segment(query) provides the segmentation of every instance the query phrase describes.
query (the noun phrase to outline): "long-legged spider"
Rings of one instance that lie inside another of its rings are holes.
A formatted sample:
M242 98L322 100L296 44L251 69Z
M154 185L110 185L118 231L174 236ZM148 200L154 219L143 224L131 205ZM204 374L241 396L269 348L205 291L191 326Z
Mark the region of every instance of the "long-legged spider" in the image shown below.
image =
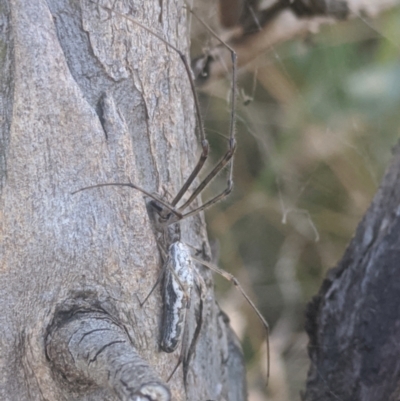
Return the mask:
M194 267L192 259L222 276L235 285L260 319L266 331L267 353L267 381L269 376L269 326L259 311L239 283L235 277L214 265L191 255L188 247L180 241L180 229L179 222L183 219L196 215L229 195L233 186L233 157L236 149L235 130L236 86L236 52L224 42L201 20L188 8L192 13L220 43L230 51L232 62L231 107L228 148L225 154L208 174L193 191L187 200L179 204L193 182L197 178L207 159L209 152L209 144L206 137L200 111L199 103L190 67L185 55L176 47L166 41L163 37L128 15L123 14L115 10L98 5L103 9L127 19L156 37L179 55L184 65L190 84L193 95L197 121L197 128L199 133L202 150L199 160L193 170L171 202L164 201L159 195L153 194L142 188L132 183L104 183L86 187L73 192L73 194L85 190L108 186L123 186L135 189L141 192L151 199L150 203L157 225L163 229L168 238L169 245L168 250L162 250L164 265L156 283L141 305L147 300L164 275L163 297L164 305L164 321L162 332L161 348L166 352L173 352L185 336L185 322L187 310L190 304L192 287L195 285L202 293L201 288L204 284L200 275ZM228 178L226 188L220 193L194 209L189 209L193 202L207 186L228 164L229 166ZM198 324L189 347L184 346L187 350L182 349L178 364L172 373L171 377L181 362L189 360L201 328L202 300L200 295L199 315Z

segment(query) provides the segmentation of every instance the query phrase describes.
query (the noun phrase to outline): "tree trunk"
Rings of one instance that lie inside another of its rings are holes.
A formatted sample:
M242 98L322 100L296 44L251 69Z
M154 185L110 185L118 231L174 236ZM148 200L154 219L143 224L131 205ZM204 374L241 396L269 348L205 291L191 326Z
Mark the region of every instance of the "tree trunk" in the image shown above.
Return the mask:
M326 400L355 401L394 401L400 399L400 278L399 270L400 262L400 225L399 210L400 188L400 148L397 147L394 158L369 209L338 266L330 271L319 293L310 304L308 308L306 328L310 337L309 352L311 363L304 401Z
M400 189L400 145L395 150L394 159L385 176L369 210L360 224L354 237L337 267L331 270L323 283L319 293L308 306L306 327L310 340L308 349L311 361L306 390L302 398L305 401L400 401L400 215L399 211ZM209 8L203 7L204 14L219 16L223 25L227 15L237 21L236 32L232 30L228 42L238 54L239 65L243 65L283 41L289 41L305 33L315 33L317 27L325 23L332 23L343 18L371 18L390 7L398 5L399 1L340 0L334 1L283 0L267 3L272 5L267 9L263 20L250 15L249 20L253 25L240 24L233 3L244 12L253 1L220 1L221 14L210 12ZM218 45L208 52L209 59L204 64L204 59L199 57L203 81L215 92L216 80L225 75L230 55L226 48ZM315 13L297 13L294 5L310 6L309 12L315 6ZM328 9L345 9L345 13L319 13L323 4ZM259 74L262 69L268 70L269 64L264 65L260 62L255 64ZM259 28L252 29L259 23Z
M71 193L86 186L109 182L131 182L169 199L176 194L197 161L198 155L193 99L185 69L178 55L153 35L126 19L103 8L91 0L69 2L64 0L2 0L0 76L2 113L1 126L1 263L0 296L2 309L0 324L0 400L168 400L170 387L174 400L243 400L245 396L243 360L237 343L214 299L210 272L196 265L206 284L201 327L197 326L199 297L195 290L189 315L188 330L192 337L197 327L201 333L191 359L178 370L167 385L166 380L179 359L180 351L168 354L159 350L162 302L158 288L142 308L140 304L157 280L162 263L143 194L130 188L107 187ZM137 19L183 51L187 50L186 13L182 1L156 2L122 0L113 5L116 10ZM201 252L203 258L210 258L202 214L181 223L182 240Z

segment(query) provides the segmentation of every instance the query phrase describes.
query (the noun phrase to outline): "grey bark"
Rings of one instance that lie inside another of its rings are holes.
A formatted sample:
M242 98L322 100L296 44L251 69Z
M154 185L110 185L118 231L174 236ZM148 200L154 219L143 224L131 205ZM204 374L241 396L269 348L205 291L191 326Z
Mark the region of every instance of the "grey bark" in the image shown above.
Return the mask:
M161 259L143 194L128 188L110 187L71 193L86 186L108 182L132 182L168 198L176 193L196 162L198 155L192 94L180 58L158 39L123 18L113 15L89 0L67 2L63 0L2 0L0 10L0 92L1 100L0 171L1 175L0 254L0 397L1 401L115 400L130 399L165 400L170 387L173 400L243 400L245 396L243 358L234 336L215 302L210 272L197 265L206 285L200 334L190 361L184 364L186 384L181 367L169 383L165 382L179 358L179 351L169 355L159 350L162 303L158 289L141 308L140 303L155 282L161 267ZM121 0L112 4L119 12L129 14L160 34L183 51L187 50L186 13L181 1L155 2ZM182 240L200 251L203 258L210 258L202 214L182 222ZM193 307L189 314L189 334L196 331L195 307L200 296L194 292Z
M398 145L393 160L367 213L357 229L356 233L338 266L330 271L319 292L308 307L306 328L310 338L309 349L311 363L304 400L308 401L325 400L356 401L394 401L400 399L400 219L399 209L400 191L400 149Z
M146 399L157 401L170 401L170 392L168 388L154 373L145 361L138 355L126 330L115 321L108 314L101 310L94 312L94 305L89 303L86 308L76 308L76 299L74 309L68 308L56 312L56 318L46 336L46 355L60 381L68 383L72 391L80 388L83 392L91 387L108 387L117 394L120 399L125 401Z

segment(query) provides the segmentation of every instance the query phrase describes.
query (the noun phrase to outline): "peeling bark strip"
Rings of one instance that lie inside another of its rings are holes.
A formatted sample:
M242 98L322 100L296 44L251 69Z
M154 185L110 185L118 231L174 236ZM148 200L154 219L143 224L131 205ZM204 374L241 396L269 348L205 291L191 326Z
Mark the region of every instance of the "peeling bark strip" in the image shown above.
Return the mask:
M101 387L107 386L123 401L131 401L143 399L151 401L169 401L171 397L169 388L157 377L149 366L138 354L124 329L113 321L107 314L81 310L63 319L50 328L46 341L46 353L49 360L54 367L59 378L68 382L75 391L79 389L86 390L94 385Z
M303 400L308 401L398 401L400 397L400 207L400 146L397 147L394 158L368 211L338 266L330 271L321 288L319 293L308 306L306 328L310 338L309 353L311 361L307 384L307 390Z

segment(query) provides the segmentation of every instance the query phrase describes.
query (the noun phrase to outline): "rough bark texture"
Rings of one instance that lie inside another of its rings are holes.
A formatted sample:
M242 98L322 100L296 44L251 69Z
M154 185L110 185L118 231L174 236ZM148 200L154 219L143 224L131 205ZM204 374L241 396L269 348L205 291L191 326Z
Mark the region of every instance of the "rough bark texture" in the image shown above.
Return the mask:
M400 399L400 276L399 272L400 260L400 216L399 212L400 190L400 148L397 147L394 158L368 211L338 266L330 271L319 293L309 305L306 327L310 338L309 349L311 364L304 401L326 400L357 401L392 401Z
M161 260L143 194L128 188L110 187L70 194L85 186L108 182L131 182L167 197L176 193L196 162L197 152L192 94L180 57L156 38L134 24L103 9L91 0L74 1L54 0L2 0L0 10L0 91L1 101L0 168L2 189L0 201L0 275L0 397L2 401L135 399L141 395L120 394L109 372L120 373L122 347L134 366L147 366L142 380L164 384L179 357L179 350L170 355L159 351L162 303L158 289L142 308L139 304L155 282L161 267ZM243 400L245 391L241 353L214 300L210 273L198 266L207 285L200 336L188 367L186 396L181 368L168 383L174 399L205 400ZM185 52L187 47L186 14L181 1L153 2L122 0L100 3L136 18ZM200 250L205 258L210 258L202 214L182 222L182 240ZM117 334L100 347L105 337L93 335L97 330ZM142 371L137 376L123 373L140 381L134 385L140 388ZM190 319L190 332L196 329L193 315ZM71 329L78 319L80 328ZM88 355L80 348L84 342ZM110 343L116 344L114 355ZM79 341L73 336L82 333Z

